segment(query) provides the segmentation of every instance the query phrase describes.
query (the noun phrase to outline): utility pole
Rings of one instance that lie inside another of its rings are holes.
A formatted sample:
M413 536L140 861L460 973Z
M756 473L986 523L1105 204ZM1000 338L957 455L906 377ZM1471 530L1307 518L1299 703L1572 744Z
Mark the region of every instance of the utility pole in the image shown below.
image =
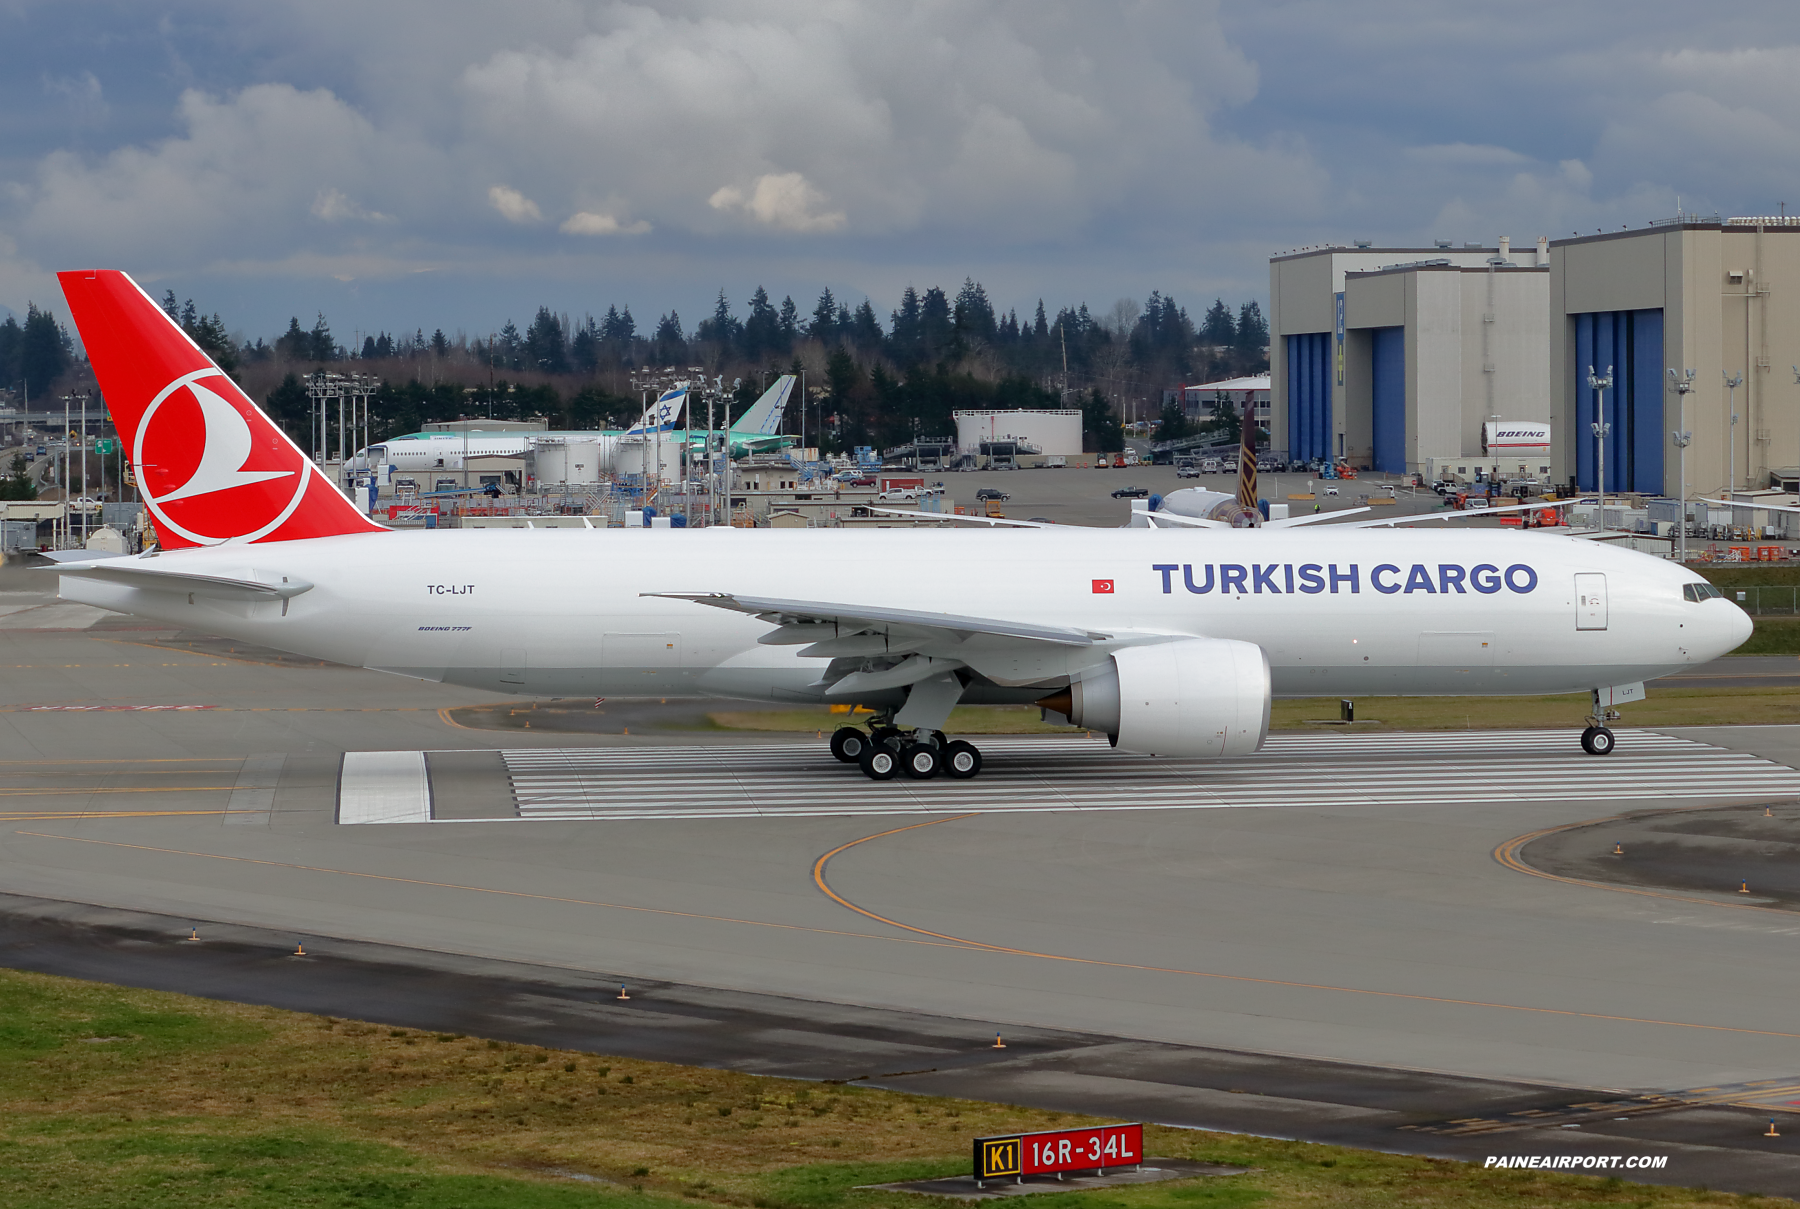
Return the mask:
M1609 365L1606 375L1602 377L1595 376L1594 367L1590 365L1587 382L1590 388L1595 391L1596 401L1595 413L1597 418L1590 426L1596 439L1599 510L1599 528L1605 531L1605 444L1611 425L1604 420L1604 392L1613 386L1613 366Z
M1735 471L1735 462L1736 444L1735 433L1738 422L1738 416L1735 409L1735 390L1744 383L1742 372L1724 379L1729 391L1730 434L1729 484L1728 491L1735 493L1738 488Z
M1681 495L1678 524L1678 559L1685 566L1688 558L1687 546L1688 526L1687 508L1688 484L1686 464L1686 452L1691 440L1691 432L1685 429L1685 399L1692 390L1696 371L1691 368L1685 370L1685 376L1679 374L1671 366L1667 371L1672 384L1678 395L1678 429L1671 433L1672 441L1679 450L1680 480ZM1796 381L1800 384L1800 368L1796 368Z

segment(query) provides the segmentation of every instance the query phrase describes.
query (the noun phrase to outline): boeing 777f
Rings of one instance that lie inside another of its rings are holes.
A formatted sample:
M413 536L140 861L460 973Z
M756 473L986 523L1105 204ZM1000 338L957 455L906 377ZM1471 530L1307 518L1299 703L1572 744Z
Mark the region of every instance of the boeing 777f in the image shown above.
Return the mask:
M1131 751L1185 757L1242 755L1263 743L1273 696L1591 694L1595 711L1582 742L1595 755L1611 751L1613 706L1642 696L1644 682L1722 656L1750 635L1749 617L1685 567L1593 542L1509 531L1412 532L1343 527L963 530L385 530L360 512L123 272L82 270L60 278L113 419L126 442L161 543L148 554L62 566L62 597L321 658L446 683L543 696L686 696L865 705L877 711L870 727L838 730L831 749L873 778L977 775L980 750L941 733L957 703L1040 703Z

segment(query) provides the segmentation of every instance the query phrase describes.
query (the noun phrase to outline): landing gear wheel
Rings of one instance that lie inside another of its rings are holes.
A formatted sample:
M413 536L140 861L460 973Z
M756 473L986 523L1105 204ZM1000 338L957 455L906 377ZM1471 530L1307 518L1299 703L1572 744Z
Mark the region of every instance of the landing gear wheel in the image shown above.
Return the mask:
M900 758L903 769L910 779L927 780L937 776L942 767L942 757L938 748L924 744L909 744L902 749Z
M859 756L857 762L864 774L872 780L883 781L893 779L900 770L900 756L892 747L884 744L876 743L867 746Z
M961 740L951 742L944 747L942 753L944 773L953 779L971 779L980 772L982 765L982 756L978 749L970 743Z
M1583 750L1592 755L1606 755L1611 753L1615 744L1615 737L1608 727L1590 726L1582 732L1581 743Z
M830 740L830 749L833 756L840 761L848 763L857 763L862 751L872 743L868 733L854 727L843 727L834 732Z
M902 739L900 730L892 726L878 725L871 725L870 730L874 743L879 744L886 743L895 746L896 750Z

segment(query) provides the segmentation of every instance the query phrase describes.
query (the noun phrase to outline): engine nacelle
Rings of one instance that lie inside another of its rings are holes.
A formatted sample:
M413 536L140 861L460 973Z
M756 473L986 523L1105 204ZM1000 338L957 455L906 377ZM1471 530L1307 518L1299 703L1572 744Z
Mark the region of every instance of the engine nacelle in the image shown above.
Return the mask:
M1268 731L1272 697L1269 665L1265 652L1255 644L1233 640L1196 638L1122 649L1114 653L1109 666L1070 685L1067 714L1073 724L1110 734L1118 748L1169 757L1217 757L1250 754L1259 748Z

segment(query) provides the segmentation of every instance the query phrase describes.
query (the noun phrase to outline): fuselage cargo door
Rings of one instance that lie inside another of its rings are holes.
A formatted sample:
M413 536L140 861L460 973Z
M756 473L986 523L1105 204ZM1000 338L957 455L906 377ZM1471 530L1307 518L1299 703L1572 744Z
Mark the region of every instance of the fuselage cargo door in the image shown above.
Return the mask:
M1606 630L1608 626L1608 614L1606 576L1601 573L1578 573L1574 576L1577 599L1577 630Z

